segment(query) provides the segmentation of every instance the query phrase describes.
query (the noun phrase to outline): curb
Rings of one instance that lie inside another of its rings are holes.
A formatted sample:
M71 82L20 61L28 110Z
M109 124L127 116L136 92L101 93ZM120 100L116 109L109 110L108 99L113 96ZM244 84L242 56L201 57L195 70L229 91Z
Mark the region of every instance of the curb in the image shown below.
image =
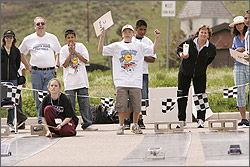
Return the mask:
M206 120L210 120L227 119L234 119L241 120L241 116L239 112L225 112L221 113L215 113L210 117ZM37 119L37 117L28 117L28 118L25 123L28 125L34 124L38 124ZM6 124L7 120L7 118L1 118L1 124L4 125ZM81 116L78 116L79 120L79 124L83 123L82 122L82 120ZM249 112L246 112L246 117L249 118Z

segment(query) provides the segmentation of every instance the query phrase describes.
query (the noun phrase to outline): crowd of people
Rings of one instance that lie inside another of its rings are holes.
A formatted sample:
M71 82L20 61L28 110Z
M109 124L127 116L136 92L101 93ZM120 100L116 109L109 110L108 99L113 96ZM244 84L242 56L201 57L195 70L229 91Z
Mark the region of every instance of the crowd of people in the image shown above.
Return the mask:
M60 136L75 136L77 126L79 121L76 114L75 103L76 96L78 101L79 109L83 121L81 128L84 130L96 131L98 129L92 125L93 123L88 93L89 84L85 65L89 60L89 54L87 48L81 43L76 41L76 35L75 31L70 29L65 31L65 41L68 43L62 47L54 34L46 32L46 28L47 24L44 18L37 16L34 20L34 26L35 32L25 37L18 48L15 45L17 40L13 30L9 30L5 31L2 39L1 58L1 82L10 82L17 87L17 72L25 76L26 68L31 74L31 80L33 92L38 118L38 124L44 125L46 132L46 136L50 136L54 133ZM134 30L133 26L127 24L123 26L121 31L122 41L112 43L104 47L104 38L107 30L102 29L98 45L98 51L104 56L112 56L113 76L114 85L116 89L116 98L115 109L118 113L119 119L119 126L117 131L117 135L123 135L125 129L129 129L136 134L143 134L142 129L146 128L143 122L141 111L141 99L146 99L146 107L149 107L148 86L148 63L155 62L160 33L158 29L154 30L155 39L153 43L150 39L145 36L147 31L147 24L145 20L138 20ZM186 117L187 97L191 81L193 82L194 90L195 94L206 93L206 71L208 66L214 59L216 55L216 46L210 42L212 31L208 25L201 25L197 30L193 38L189 38L180 44L177 48L177 54L181 61L178 76L178 89L177 94L178 100L178 119L183 122L186 127ZM234 36L232 49L245 54L245 59L249 62L249 11L246 11L244 15L235 17L230 25L233 29ZM249 126L249 121L246 117L245 85L249 80L249 66L241 63L232 58L235 62L233 71L234 75L235 85L244 85L239 87L238 93L237 102L242 119L238 124L240 126L244 125ZM22 105L20 102L17 117L19 128L25 128L25 120L28 118L23 114ZM206 111L199 111L197 115L198 128L203 128L205 120ZM56 77L56 73L59 67L63 67L63 78L65 94L61 92L62 85ZM7 124L13 128L14 113L14 109L8 109ZM38 99L38 93L36 90L48 91L49 94L44 98L42 102ZM184 45L189 45L188 52L184 52ZM30 62L25 57L26 54L30 54ZM36 128L37 131L42 129ZM181 127L177 124L177 128Z

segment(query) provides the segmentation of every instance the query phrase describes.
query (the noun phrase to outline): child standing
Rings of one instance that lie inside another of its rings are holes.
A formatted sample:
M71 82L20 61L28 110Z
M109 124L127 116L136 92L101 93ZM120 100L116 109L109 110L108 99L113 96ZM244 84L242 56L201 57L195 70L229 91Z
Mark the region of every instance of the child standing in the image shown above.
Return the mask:
M62 47L60 53L60 63L63 67L63 73L65 92L70 100L74 110L75 112L75 98L76 94L81 96L77 96L79 107L83 122L82 126L81 126L83 130L94 131L98 130L98 129L89 125L92 125L92 114L90 110L90 106L88 94L88 90L89 86L87 74L85 65L89 60L89 56L88 51L85 46L81 43L75 42L76 40L76 35L74 31L72 30L66 30L65 33L65 39L67 43L67 44ZM87 96L88 97L83 97L83 96Z
M117 135L124 135L124 121L126 114L128 111L128 107L127 103L129 98L130 107L133 113L133 125L131 128L132 132L138 134L143 134L138 124L138 120L141 109L141 97L143 66L144 56L150 56L156 53L158 42L160 36L160 32L155 28L155 42L153 46L150 46L140 42L132 41L132 37L134 36L134 28L130 25L125 25L122 29L122 35L123 41L113 43L107 46L103 46L104 41L104 37L106 32L104 28L101 34L98 46L98 51L104 55L102 56L112 56L113 68L113 76L114 84L116 88L116 103L115 107L118 112L119 120L119 127L117 131Z

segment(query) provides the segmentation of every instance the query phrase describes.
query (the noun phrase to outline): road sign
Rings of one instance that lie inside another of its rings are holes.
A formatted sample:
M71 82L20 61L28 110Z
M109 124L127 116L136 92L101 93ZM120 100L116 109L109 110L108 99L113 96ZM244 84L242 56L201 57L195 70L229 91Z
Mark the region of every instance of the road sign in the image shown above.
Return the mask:
M175 17L176 13L176 1L162 1L162 7L161 16L164 17Z

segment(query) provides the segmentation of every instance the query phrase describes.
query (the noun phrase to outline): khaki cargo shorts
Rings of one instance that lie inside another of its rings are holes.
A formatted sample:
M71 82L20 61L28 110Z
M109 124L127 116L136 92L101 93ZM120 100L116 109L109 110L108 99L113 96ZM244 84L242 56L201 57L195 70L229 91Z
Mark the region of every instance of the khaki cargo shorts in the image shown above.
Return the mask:
M128 112L128 98L129 100L129 104L131 113L132 112L141 112L141 89L139 88L121 87L117 87L116 91L116 97L115 110L119 112Z

